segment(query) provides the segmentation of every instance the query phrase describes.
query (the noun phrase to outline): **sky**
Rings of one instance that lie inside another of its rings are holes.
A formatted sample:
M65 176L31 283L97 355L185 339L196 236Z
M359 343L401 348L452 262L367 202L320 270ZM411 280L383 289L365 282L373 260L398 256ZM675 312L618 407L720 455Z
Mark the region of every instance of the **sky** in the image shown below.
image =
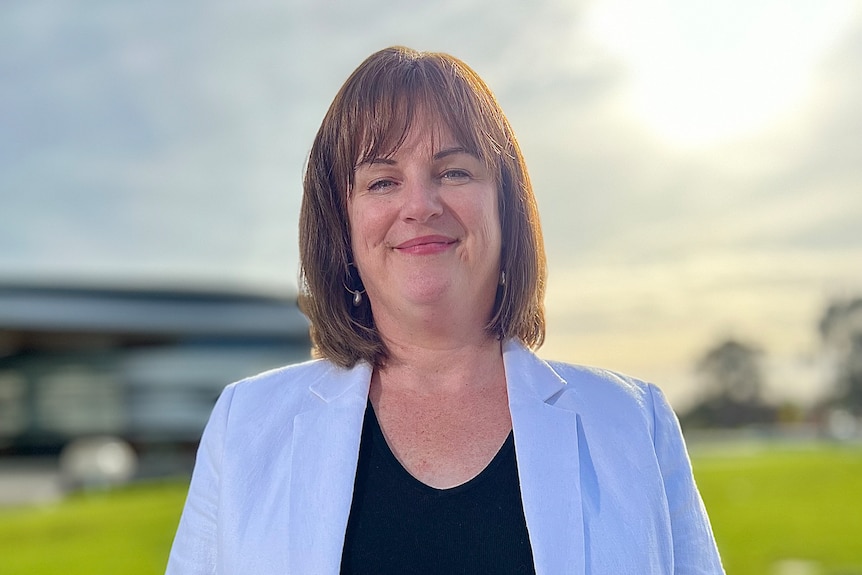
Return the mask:
M699 389L694 366L708 348L731 336L763 349L769 398L809 401L826 391L831 373L817 331L817 319L831 300L862 295L862 85L862 6L855 0L671 0L403 1L193 0L138 3L14 0L0 4L0 280L123 285L188 286L295 294L298 268L297 223L304 161L324 112L347 75L370 53L393 43L454 54L476 69L494 91L520 139L540 207L550 269L547 303L548 334L541 356L617 369L660 384L677 407L691 403Z

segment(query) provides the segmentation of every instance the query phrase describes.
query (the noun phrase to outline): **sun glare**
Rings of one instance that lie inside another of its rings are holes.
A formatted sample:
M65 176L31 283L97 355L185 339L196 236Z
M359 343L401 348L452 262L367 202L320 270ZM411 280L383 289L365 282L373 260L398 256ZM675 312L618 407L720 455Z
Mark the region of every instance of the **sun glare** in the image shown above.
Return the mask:
M631 113L669 144L685 148L708 146L726 140L754 133L793 113L803 105L817 64L835 42L849 21L854 8L854 0L730 0L598 0L588 18L588 29L596 42L622 61L629 73L628 105Z

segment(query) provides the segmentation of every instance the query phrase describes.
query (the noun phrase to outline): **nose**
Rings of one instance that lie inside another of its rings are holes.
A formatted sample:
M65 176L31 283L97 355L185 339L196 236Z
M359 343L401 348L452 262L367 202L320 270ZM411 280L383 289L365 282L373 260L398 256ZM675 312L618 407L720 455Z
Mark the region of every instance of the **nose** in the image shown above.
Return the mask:
M426 178L418 178L407 183L404 187L404 203L402 207L402 215L404 219L410 221L425 222L443 213L443 205L439 188L434 181Z

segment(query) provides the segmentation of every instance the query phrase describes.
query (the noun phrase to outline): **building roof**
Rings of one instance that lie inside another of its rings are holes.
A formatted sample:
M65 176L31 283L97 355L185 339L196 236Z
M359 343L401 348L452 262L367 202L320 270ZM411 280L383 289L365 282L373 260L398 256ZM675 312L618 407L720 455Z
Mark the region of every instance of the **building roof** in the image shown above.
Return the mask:
M299 311L294 297L273 297L244 293L174 289L141 289L31 285L0 285L0 331L37 331L191 336L284 337L308 338L308 321Z

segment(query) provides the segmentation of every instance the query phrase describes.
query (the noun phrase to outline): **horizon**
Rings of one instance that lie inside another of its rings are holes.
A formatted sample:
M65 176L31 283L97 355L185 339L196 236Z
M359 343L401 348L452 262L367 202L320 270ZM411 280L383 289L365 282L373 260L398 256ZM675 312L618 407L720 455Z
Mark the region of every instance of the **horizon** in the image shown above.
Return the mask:
M496 94L519 139L537 196L548 256L547 341L539 356L622 371L659 384L678 408L697 394L694 364L712 346L730 337L764 348L768 397L809 402L828 387L831 369L816 330L819 318L832 301L862 296L862 11L852 0L736 1L717 6L703 0L633 3L622 0L465 3L440 7L415 3L393 6L374 0L342 4L265 0L246 6L197 0L179 5L96 5L81 11L49 0L0 7L0 104L7 113L0 123L0 276L6 280L190 286L296 294L298 270L297 221L305 156L332 97L353 68L373 51L394 44L450 52L475 69Z

